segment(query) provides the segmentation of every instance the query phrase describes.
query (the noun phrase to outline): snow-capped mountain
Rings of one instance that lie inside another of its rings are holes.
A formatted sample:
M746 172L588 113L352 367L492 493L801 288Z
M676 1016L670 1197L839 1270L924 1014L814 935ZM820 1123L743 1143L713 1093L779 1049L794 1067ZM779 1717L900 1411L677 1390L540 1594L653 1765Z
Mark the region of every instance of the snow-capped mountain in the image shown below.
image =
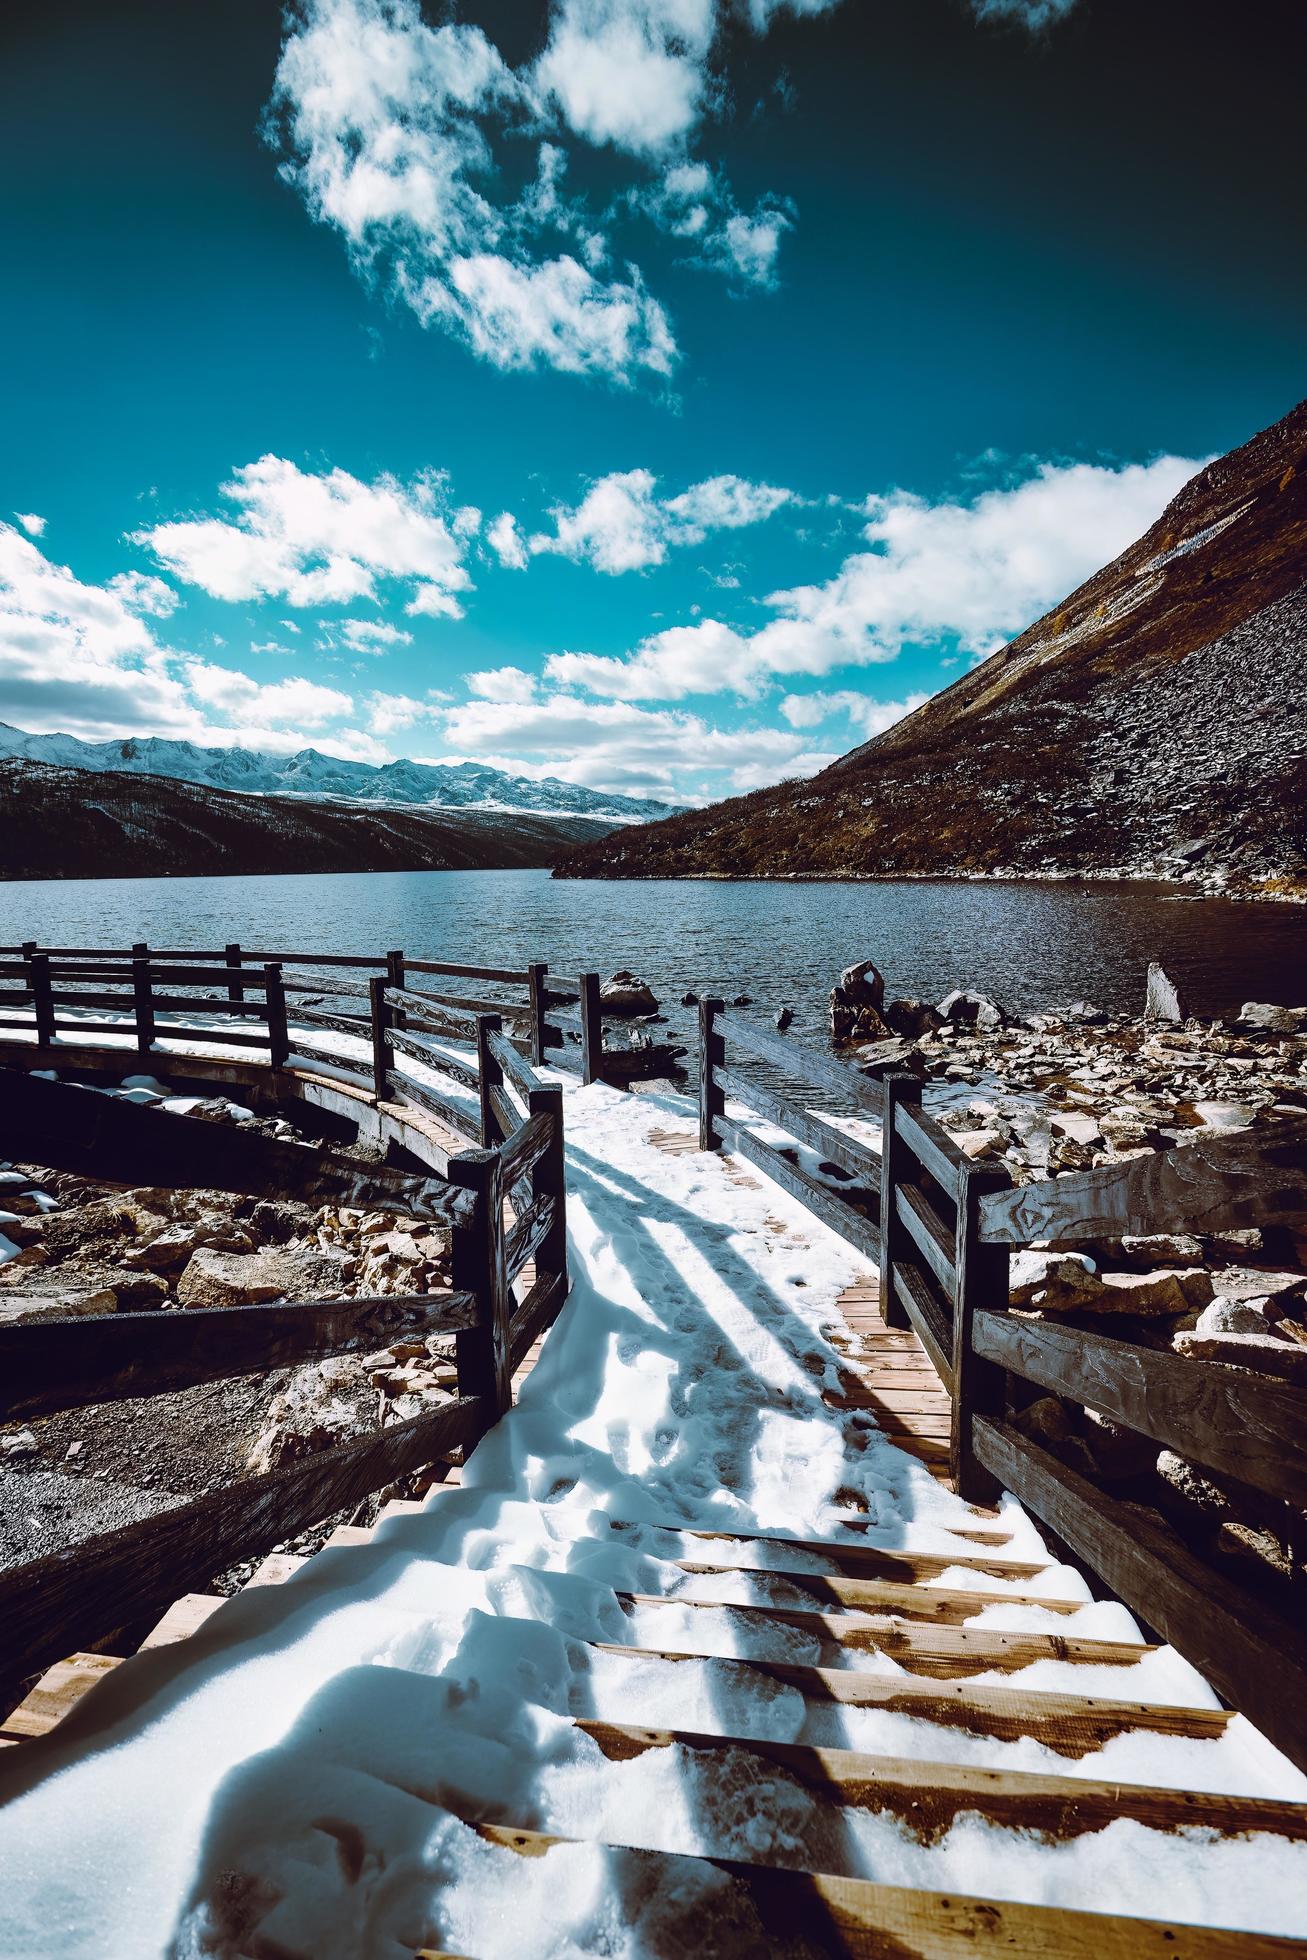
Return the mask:
M379 766L331 757L309 747L286 757L239 748L204 748L189 742L150 737L92 743L67 734L32 734L0 722L0 755L83 770L151 775L246 793L303 796L432 808L538 812L615 819L630 825L671 815L676 806L592 790L551 777L535 781L474 763L432 765L403 760Z

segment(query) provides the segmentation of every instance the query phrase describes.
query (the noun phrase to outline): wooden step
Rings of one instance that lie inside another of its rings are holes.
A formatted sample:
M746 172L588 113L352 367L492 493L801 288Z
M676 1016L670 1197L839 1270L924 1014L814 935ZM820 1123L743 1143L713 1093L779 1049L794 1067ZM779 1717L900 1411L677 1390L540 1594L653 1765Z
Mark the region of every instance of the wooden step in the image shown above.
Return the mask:
M25 1698L4 1720L0 1733L6 1741L26 1740L49 1733L97 1682L122 1663L118 1657L80 1651L47 1669Z
M889 1550L877 1547L736 1530L700 1530L676 1524L656 1525L649 1528L677 1532L682 1538L704 1548L706 1561L718 1569L753 1571L793 1570L783 1564L788 1555L816 1556L828 1562L841 1577L918 1583L934 1579L950 1569L961 1568L985 1577L1016 1580L1033 1578L1051 1568L1052 1560L1025 1561L972 1552L927 1553ZM737 1542L756 1545L777 1561L771 1565L757 1566L709 1559L712 1547ZM620 1525L611 1542L622 1543Z
M614 1894L646 1897L658 1887L687 1895L693 1922L684 1926L685 1951L775 1953L787 1960L808 1960L808 1956L847 1956L849 1960L972 1960L982 1950L1023 1956L1023 1960L1289 1960L1303 1960L1301 1941L931 1892L745 1863L612 1847L607 1867ZM554 1847L576 1841L509 1827L478 1823L470 1825L485 1842L527 1857L548 1857ZM690 1892L695 1874L723 1874L732 1882L727 1893L716 1886L701 1900ZM441 1949L423 1948L416 1960L437 1960Z
M887 1616L859 1613L836 1614L792 1609L685 1601L663 1595L617 1594L625 1609L664 1609L683 1605L704 1618L730 1612L733 1626L762 1635L773 1629L789 1628L817 1639L837 1657L840 1651L887 1654L910 1673L942 1678L962 1678L990 1670L1016 1671L1044 1659L1079 1665L1133 1666L1158 1650L1155 1646L1035 1632L1013 1632L906 1624ZM671 1644L665 1650L701 1654L715 1650ZM821 1664L836 1667L847 1664L836 1657Z
M668 1531L695 1539L735 1541L795 1549L831 1556L870 1548L847 1539L802 1537L771 1527L754 1527L738 1523L720 1527L697 1527L671 1519L643 1520L614 1517L606 1511L603 1515L615 1535L644 1530ZM960 1540L957 1558L948 1553L945 1561L952 1564L982 1555L989 1564L998 1552L981 1554L968 1553L966 1545L998 1548L1012 1542L1011 1530L970 1521L956 1525L935 1527ZM832 1508L825 1521L830 1532L846 1532L859 1540L884 1529L869 1512ZM423 1509L422 1505L395 1505L385 1507L377 1523L393 1511ZM1044 1570L1052 1561L1047 1558L1040 1563L1026 1565L1026 1571ZM905 1556L912 1548L885 1548Z
M939 1682L787 1664L714 1658L714 1667L727 1670L743 1692L759 1679L798 1691L808 1702L877 1709L1004 1742L1029 1737L1070 1758L1087 1755L1120 1734L1139 1732L1206 1740L1219 1739L1233 1718L1230 1711L1188 1708L984 1684ZM607 1643L591 1643L596 1650L633 1661L661 1660L671 1667L701 1664L701 1657Z
M592 1737L609 1760L623 1761L674 1745L710 1756L726 1750L756 1758L760 1773L769 1768L781 1769L821 1802L894 1814L920 1841L931 1843L945 1835L960 1815L979 1814L1002 1828L1035 1832L1059 1842L1104 1828L1119 1816L1161 1832L1202 1829L1225 1837L1261 1832L1296 1841L1307 1841L1307 1806L1292 1802L993 1769L865 1754L860 1752L674 1730L650 1730L578 1717L574 1724Z
M1063 1616L1076 1614L1086 1602L1019 1593L914 1585L906 1582L849 1579L839 1576L675 1561L680 1570L706 1583L720 1582L724 1597L712 1598L705 1592L697 1592L698 1603L731 1604L729 1582L743 1570L754 1587L762 1590L773 1584L785 1597L785 1604L810 1604L827 1611L859 1610L892 1615L911 1621L950 1624L965 1622L990 1605L1038 1607ZM787 1596L798 1595L797 1602Z

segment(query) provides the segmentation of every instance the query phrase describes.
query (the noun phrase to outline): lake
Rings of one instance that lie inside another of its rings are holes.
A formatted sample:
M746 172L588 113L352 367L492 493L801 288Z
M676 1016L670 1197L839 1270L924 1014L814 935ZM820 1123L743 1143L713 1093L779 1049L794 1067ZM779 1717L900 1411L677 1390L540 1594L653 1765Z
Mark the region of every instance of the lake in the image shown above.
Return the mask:
M678 1039L689 1039L693 1015L679 1005L686 990L752 995L759 1015L792 1006L796 1034L825 1035L827 991L844 965L868 957L882 967L890 993L936 999L953 986L976 986L1010 1008L1030 1010L1088 997L1109 1010L1140 1011L1148 960L1162 961L1190 1011L1207 1016L1232 1012L1247 998L1301 1004L1307 997L1302 908L1211 899L1187 900L1165 887L1010 883L774 883L553 881L546 872L517 870L28 882L0 885L0 943L125 946L136 940L167 946L219 947L231 939L261 950L382 951L395 946L416 957L515 967L542 958L562 973L630 967L648 980L663 1003Z

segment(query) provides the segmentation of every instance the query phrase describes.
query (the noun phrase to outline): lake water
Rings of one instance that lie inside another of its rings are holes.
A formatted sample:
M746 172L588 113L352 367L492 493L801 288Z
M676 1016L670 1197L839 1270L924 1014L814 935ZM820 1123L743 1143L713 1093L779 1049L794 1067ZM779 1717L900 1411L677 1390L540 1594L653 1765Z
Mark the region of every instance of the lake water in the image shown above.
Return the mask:
M797 1034L825 1035L827 991L843 966L863 957L877 961L892 993L936 999L953 986L976 986L1013 1009L1050 1007L1087 997L1112 1010L1140 1011L1148 960L1158 958L1177 982L1189 1010L1206 1016L1230 1012L1248 998L1297 1004L1307 1000L1307 921L1299 907L1178 898L1165 888L1050 884L615 882L555 881L539 870L24 882L0 885L0 943L125 947L138 939L161 946L215 948L232 939L259 950L372 952L401 947L411 956L516 968L542 958L560 972L633 968L654 986L678 1039L688 1039L693 1016L679 1001L686 990L752 995L758 1015L791 1005Z

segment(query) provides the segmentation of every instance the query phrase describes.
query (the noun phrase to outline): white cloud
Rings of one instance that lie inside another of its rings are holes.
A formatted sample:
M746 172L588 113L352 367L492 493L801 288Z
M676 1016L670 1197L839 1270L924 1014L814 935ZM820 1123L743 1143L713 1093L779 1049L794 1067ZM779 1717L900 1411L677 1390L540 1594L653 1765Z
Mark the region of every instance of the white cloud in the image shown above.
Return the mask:
M31 538L39 538L46 529L47 521L44 517L34 513L15 513L17 521Z
M108 589L117 595L128 609L139 614L168 617L175 611L179 603L178 596L168 584L160 578L133 570L117 574L108 580Z
M660 229L686 246L691 263L699 263L745 283L766 288L776 284L776 265L782 236L794 223L794 207L786 200L766 196L751 215L740 210L727 179L701 162L673 161L656 185L631 195L631 206L646 213Z
M884 732L923 705L930 697L926 692L914 692L897 701L881 701L853 689L785 696L779 706L785 720L795 729L809 729L842 717L869 738Z
M683 800L701 800L818 769L835 757L806 750L802 738L785 730L761 727L724 730L684 711L647 710L623 703L598 703L573 695L559 693L527 702L476 700L447 711L442 721L449 750L504 766L552 774L587 785Z
M971 0L972 10L979 21L998 20L1011 21L1034 34L1050 29L1066 18L1077 4L1077 0Z
M317 728L351 713L354 703L349 695L303 678L292 678L272 684L259 684L244 674L195 659L183 662L183 673L190 692L202 706L217 711L237 726L266 725L274 727Z
M536 692L536 679L519 667L506 666L498 669L469 673L464 677L469 692L481 699L496 703L528 703L534 699Z
M375 736L384 737L426 718L433 712L429 703L408 696L374 692L365 701L369 731Z
M329 630L336 625L347 646L354 652L379 654L391 647L412 644L412 634L384 621L355 618L347 618L339 622L320 621L320 625Z
M429 471L406 484L387 474L367 484L339 469L314 474L274 455L238 468L220 493L240 509L235 520L209 517L168 521L134 534L132 541L147 547L175 575L222 600L245 601L269 595L301 607L376 599L378 579L416 582L409 610L462 616L456 594L472 584L463 562L464 544L445 516L443 479Z
M512 513L504 510L488 528L487 537L503 566L513 569L524 569L528 561L528 552L516 519Z
M685 141L700 121L710 89L707 60L717 27L715 0L555 0L549 41L535 69L535 81L544 94L553 98L571 130L595 145L610 145L633 154L656 156Z
M853 555L824 583L774 591L765 600L775 617L751 634L711 618L661 631L645 639L626 660L569 651L549 658L545 667L550 680L621 700L669 700L726 689L755 697L777 675L819 676L838 668L893 660L906 644L940 644L982 656L1013 637L1145 531L1201 463L1169 455L1117 469L1091 464L1041 465L1024 483L979 494L971 503L937 503L900 491L866 500L864 535L869 548Z
M556 553L614 575L663 563L672 547L701 543L711 530L738 528L762 521L795 498L791 491L725 474L703 481L677 496L663 501L655 495L657 479L646 469L611 474L593 483L577 507L553 506L554 532L534 534L528 542L531 554Z

